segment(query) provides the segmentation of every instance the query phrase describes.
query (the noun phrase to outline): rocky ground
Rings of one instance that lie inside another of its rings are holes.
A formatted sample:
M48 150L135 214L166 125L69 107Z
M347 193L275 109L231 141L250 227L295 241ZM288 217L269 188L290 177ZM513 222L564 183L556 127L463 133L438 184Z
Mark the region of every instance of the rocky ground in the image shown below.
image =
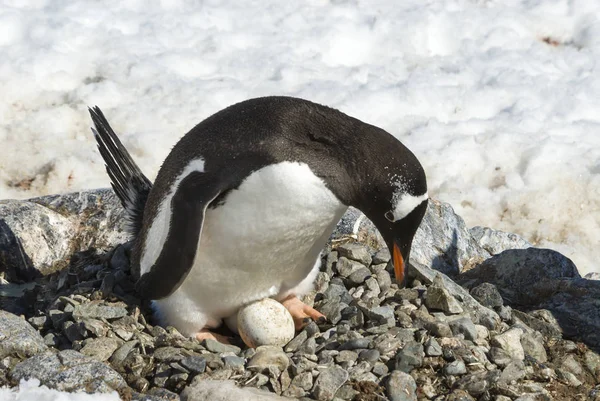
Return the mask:
M341 224L324 256L314 291L305 299L329 318L322 324L311 323L284 347L246 348L236 336L228 346L209 340L201 343L185 338L175 330L154 325L149 305L136 297L129 268L129 249L121 244L108 252L77 251L64 268L25 282L0 285L0 386L16 386L22 378L38 378L42 384L61 390L95 392L117 390L123 399L178 400L265 400L289 398L312 400L600 400L600 360L596 328L600 321L592 311L597 308L598 282L580 278L570 260L553 251L535 249L518 237L479 228L468 230L448 205L433 201L416 243L408 288L399 289L392 278L387 250L373 251L379 239L367 224L359 233L347 231L352 224ZM17 278L19 273L2 258L0 266ZM238 394L235 384L260 390ZM0 255L9 249L0 243ZM452 274L452 280L441 271Z

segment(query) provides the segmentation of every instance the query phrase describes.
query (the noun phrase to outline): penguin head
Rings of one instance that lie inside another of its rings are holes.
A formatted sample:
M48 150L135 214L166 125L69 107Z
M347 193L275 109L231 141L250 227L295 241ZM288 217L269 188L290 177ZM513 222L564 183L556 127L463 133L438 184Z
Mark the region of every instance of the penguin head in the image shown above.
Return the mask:
M354 199L351 205L362 211L374 224L387 244L392 258L396 280L400 286L405 286L407 277L406 273L413 239L427 209L428 199L426 179L424 169L414 154L393 136L378 128L376 133L369 129L372 138L376 134L377 140L370 143L376 147L369 150L369 157L362 166L357 166L355 173L358 180L358 186L353 195Z

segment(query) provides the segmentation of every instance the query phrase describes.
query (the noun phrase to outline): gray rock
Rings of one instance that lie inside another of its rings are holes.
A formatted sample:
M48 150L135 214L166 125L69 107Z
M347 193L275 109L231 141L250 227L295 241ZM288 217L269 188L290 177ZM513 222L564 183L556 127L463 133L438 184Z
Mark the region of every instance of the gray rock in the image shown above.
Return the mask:
M546 351L544 345L544 339L540 332L527 332L522 335L520 342L522 346L525 353L536 359L539 363L544 363L548 360Z
M100 319L113 320L127 316L127 310L124 304L105 304L104 301L90 301L92 302L77 305L73 312L73 318L78 321L86 319Z
M98 338L94 338L86 339L83 343L83 348L79 351L84 355L89 356L99 361L107 361L113 354L121 345L124 342L115 338L103 337Z
M194 373L199 374L204 372L206 367L206 359L204 356L196 355L192 355L185 357L179 361L181 365L190 371Z
M411 269L409 269L409 276L422 282L430 285L438 274L441 278L444 286L455 298L460 300L471 317L474 323L483 325L492 331L500 321L498 314L492 310L482 305L473 298L466 289L457 284L445 275L411 260Z
M206 339L202 341L202 345L208 350L215 353L219 353L232 352L237 355L241 352L240 348L234 345L228 344L224 344L212 339Z
M442 348L441 346L435 338L431 337L425 343L425 345L424 350L426 355L431 357L440 356L442 355Z
M384 247L375 253L375 254L372 259L372 264L374 265L383 264L387 264L391 259L391 255L388 248Z
M445 374L454 376L466 374L467 370L465 364L462 360L455 360L455 361L448 363L444 368L444 372Z
M557 377L561 380L567 382L570 386L574 387L578 387L583 384L582 383L574 374L568 371L565 371L561 369L556 369Z
M520 250L508 250L486 260L478 266L460 275L460 282L473 279L477 283L489 282L495 284L505 300L509 299L514 303L522 305L535 305L552 294L548 294L548 290L560 291L560 279L569 278L581 278L572 261L556 251L547 249L529 248ZM587 283L596 283L588 280Z
M432 285L428 288L425 304L429 309L441 310L447 313L454 314L462 313L463 309L458 302L444 286L441 276L437 275L434 279Z
M492 309L500 307L503 305L503 301L502 297L497 288L494 284L489 283L485 282L471 289L470 294L479 302L484 306Z
M576 359L572 354L568 354L563 360L560 366L563 371L567 371L572 373L577 376L582 376L584 371L582 367Z
M366 267L358 262L349 259L344 257L340 257L337 261L336 266L337 271L340 276L345 277L349 277L353 273L358 270Z
M302 344L308 338L308 334L306 330L303 330L291 340L290 341L286 346L285 344L284 350L287 352L293 352L297 351Z
M486 227L475 226L469 230L474 240L484 249L492 255L495 255L509 249L525 249L532 246L530 243L518 235L512 233L508 233Z
M514 327L508 330L501 334L495 336L491 338L490 344L500 348L507 352L512 358L517 360L522 361L525 357L523 348L520 341L521 337L524 333L522 329Z
M334 397L339 388L348 380L349 375L347 371L334 365L333 367L327 368L321 371L313 387L312 392L316 399L320 401L328 401L333 400Z
M188 387L187 385L181 394L181 401L203 401L207 400L214 401L229 401L233 400L256 401L284 401L290 399L265 391L250 387L241 388L236 385L234 381L230 380L204 380L198 376L193 381Z
M379 324L386 324L390 326L395 326L395 321L394 308L388 305L371 308L366 308L362 309L363 313L367 316L368 319Z
M21 318L8 312L0 310L0 359L10 355L25 357L31 357L48 349L44 339L28 322Z
M338 246L336 250L341 257L345 257L352 260L357 261L366 266L368 266L371 264L372 258L368 248L364 245L359 243L346 243Z
M83 355L73 350L64 350L57 354L51 353L38 354L16 365L10 374L12 380L19 381L23 379L34 378L50 388L62 391L110 392L126 387L126 383L120 375L105 364Z
M477 330L474 324L471 320L472 319L465 317L460 318L449 321L449 325L451 329L453 334L456 335L462 334L466 340L475 341L477 340L478 336Z
M270 367L275 367L281 372L287 369L290 363L288 356L284 353L282 349L277 347L261 346L256 349L256 354L247 362L247 368L252 371L262 373L269 370Z
M502 384L506 385L512 382L516 382L522 378L526 375L525 367L522 361L514 360L508 364L503 370L498 381Z
M391 401L416 401L417 399L416 391L417 387L415 380L408 374L402 371L394 370L390 375L386 383L386 393L390 400Z
M489 252L482 248L473 238L461 217L457 215L449 204L430 199L427 211L414 239L411 254L411 263L417 263L431 267L435 270L451 275L459 273L469 267L490 257Z
M348 280L351 285L356 286L364 283L367 278L371 276L371 272L365 267L360 267L352 272L348 277Z
M241 372L244 370L244 365L245 361L244 358L232 355L228 355L230 356L225 356L222 358L224 362L226 368L232 369L236 371Z
M339 346L338 350L348 350L365 349L370 347L373 341L369 338L356 338L358 339L353 339L345 342Z
M584 363L587 368L592 374L597 375L598 369L600 365L600 356L596 353L592 351L587 351L584 355Z
M91 247L107 250L129 239L125 231L124 211L113 191L108 189L97 190L61 195L46 196L25 201L13 200L0 200L0 260L4 261L8 281L24 280L28 281L38 276L53 273L67 266L72 253L89 249Z
M298 387L304 389L302 390L308 391L312 388L313 384L313 377L311 373L307 372L303 372L293 378L291 384Z
M375 349L366 349L361 351L358 355L359 361L366 361L372 363L373 363L377 362L381 355L379 351Z
M489 357L490 361L502 368L507 366L513 359L513 358L508 352L501 348L497 347L491 347L489 353Z
M423 365L424 351L423 345L415 341L411 341L405 345L402 349L398 351L395 357L395 369L402 371L406 373L410 373L413 369L419 367Z
M448 323L444 322L435 321L431 322L425 322L421 325L434 336L440 338L447 337L451 337L453 334Z

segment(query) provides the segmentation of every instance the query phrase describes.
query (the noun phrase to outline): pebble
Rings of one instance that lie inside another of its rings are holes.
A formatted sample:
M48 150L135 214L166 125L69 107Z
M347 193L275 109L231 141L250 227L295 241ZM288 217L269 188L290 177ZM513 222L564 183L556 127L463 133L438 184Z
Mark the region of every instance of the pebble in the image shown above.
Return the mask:
M425 346L424 350L426 355L431 357L440 356L442 355L442 348L435 338L431 337L425 342Z
M238 355L241 351L240 347L235 346L230 344L224 344L212 339L204 339L201 344L208 350L215 353L233 352L234 354Z
M458 302L455 297L451 295L449 291L444 286L443 281L440 275L436 275L431 286L427 290L427 294L425 300L425 305L431 309L444 311L449 314L458 314L463 312L463 309Z
M83 343L83 348L79 351L84 355L89 356L99 361L107 361L113 354L121 345L124 342L115 338L103 337L98 338L94 338L86 339Z
M417 387L416 383L412 376L400 370L393 370L386 383L386 393L390 400L391 401L416 401L417 399L416 391Z
M453 375L453 376L466 374L467 370L465 364L462 360L455 360L455 361L448 363L444 368L444 372L448 375Z
M493 309L503 306L503 299L500 293L495 285L490 283L485 282L471 289L470 294L474 298L480 303L488 308Z
M247 368L252 371L262 373L268 371L269 367L276 367L281 372L287 369L290 363L288 356L280 349L282 348L267 346L261 346L256 349L256 354L248 361Z
M422 366L423 363L424 353L423 345L414 341L411 341L405 345L402 349L398 351L395 357L395 369L402 371L406 373L410 373L414 368Z
M511 328L501 334L495 336L491 338L490 344L500 348L507 352L512 358L519 360L523 360L525 356L523 347L522 347L520 339L523 334L523 330L515 327L516 328Z
M463 335L465 340L476 341L478 338L477 328L470 318L462 317L463 318L454 319L449 322L449 326L451 330L454 335Z
M352 260L359 262L365 266L369 266L372 262L372 258L370 253L367 247L361 244L353 243L347 243L345 244L339 245L336 249L340 257L345 257Z
M198 374L204 373L207 363L205 357L197 355L192 355L185 357L178 362L187 369L192 372Z
M362 264L353 260L351 260L345 257L340 257L336 264L336 269L338 273L341 277L348 278L351 274L360 269L364 268L366 267ZM330 286L331 288L331 281Z
M524 333L520 340L522 346L525 353L536 359L538 362L543 363L547 362L548 358L544 345L544 340L542 334L538 332L532 332L528 333Z
M352 350L370 348L371 343L371 339L369 338L356 338L358 339L353 339L345 342L339 346L338 350Z
M333 367L327 368L320 372L314 385L312 392L316 399L320 401L329 401L333 399L338 389L348 380L349 376L348 372L340 367L335 366Z

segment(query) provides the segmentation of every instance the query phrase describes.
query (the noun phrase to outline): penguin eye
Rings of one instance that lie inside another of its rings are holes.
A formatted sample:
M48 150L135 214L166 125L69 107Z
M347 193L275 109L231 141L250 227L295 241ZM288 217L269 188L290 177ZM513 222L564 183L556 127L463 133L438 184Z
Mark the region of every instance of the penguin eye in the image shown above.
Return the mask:
M391 222L394 222L394 215L391 211L387 211L384 216L385 216L386 219Z

